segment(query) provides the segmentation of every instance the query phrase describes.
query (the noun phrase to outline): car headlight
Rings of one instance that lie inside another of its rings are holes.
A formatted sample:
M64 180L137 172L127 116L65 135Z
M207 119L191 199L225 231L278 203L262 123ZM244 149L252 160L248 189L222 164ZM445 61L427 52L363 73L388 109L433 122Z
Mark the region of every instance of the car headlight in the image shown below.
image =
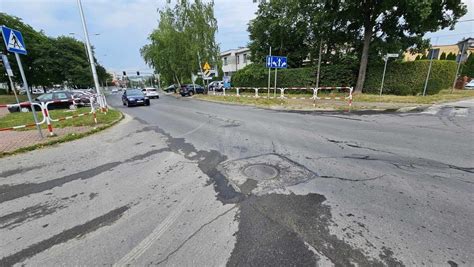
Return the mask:
M129 98L130 101L134 101L136 99L132 98Z
M148 97L144 97L145 100L150 99Z

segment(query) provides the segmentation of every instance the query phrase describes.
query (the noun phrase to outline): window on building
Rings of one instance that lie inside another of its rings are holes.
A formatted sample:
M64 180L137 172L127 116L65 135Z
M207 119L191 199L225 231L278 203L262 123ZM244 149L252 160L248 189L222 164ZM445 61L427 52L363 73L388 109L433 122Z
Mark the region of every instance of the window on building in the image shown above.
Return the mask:
M243 54L243 63L247 63L247 54Z
M239 62L240 56L238 55L236 55L236 64L237 64L241 63Z
M439 48L437 49L431 49L428 54L428 57L426 58L430 59L432 58L436 60L439 59L440 54L440 50Z
M226 66L228 64L227 59L227 57L224 57L223 59L224 63L222 63Z

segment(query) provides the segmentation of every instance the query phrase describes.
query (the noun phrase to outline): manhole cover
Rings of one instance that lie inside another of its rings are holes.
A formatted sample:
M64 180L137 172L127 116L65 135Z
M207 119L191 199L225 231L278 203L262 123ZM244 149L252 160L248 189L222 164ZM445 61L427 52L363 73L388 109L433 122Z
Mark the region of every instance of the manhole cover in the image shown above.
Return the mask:
M256 180L265 180L272 179L278 176L279 172L278 169L273 166L265 164L253 164L255 165L250 165L244 168L243 172L246 177Z

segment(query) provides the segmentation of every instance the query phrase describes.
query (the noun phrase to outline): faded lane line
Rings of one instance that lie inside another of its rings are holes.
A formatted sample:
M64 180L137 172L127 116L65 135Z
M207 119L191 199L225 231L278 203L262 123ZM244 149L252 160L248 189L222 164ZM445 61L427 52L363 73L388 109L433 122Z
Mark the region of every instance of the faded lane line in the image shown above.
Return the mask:
M201 190L200 190L195 193L191 195L186 198L170 213L168 217L163 220L153 231L153 232L144 239L136 246L123 257L112 266L125 266L130 265L130 263L138 258L150 248L168 229L177 219L194 198Z

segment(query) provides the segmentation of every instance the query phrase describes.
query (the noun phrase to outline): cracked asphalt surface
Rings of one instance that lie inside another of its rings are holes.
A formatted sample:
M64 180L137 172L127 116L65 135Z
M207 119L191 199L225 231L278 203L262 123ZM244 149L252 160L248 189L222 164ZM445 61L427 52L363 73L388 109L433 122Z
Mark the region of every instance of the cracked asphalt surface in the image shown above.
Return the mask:
M474 265L474 227L474 173L473 150L474 101L466 101L433 107L422 113L350 113L284 112L203 102L188 98L162 97L149 107L122 108L119 95L109 97L109 102L127 114L126 119L118 125L94 136L25 154L0 159L0 266L23 265L84 265L243 266L352 266Z

